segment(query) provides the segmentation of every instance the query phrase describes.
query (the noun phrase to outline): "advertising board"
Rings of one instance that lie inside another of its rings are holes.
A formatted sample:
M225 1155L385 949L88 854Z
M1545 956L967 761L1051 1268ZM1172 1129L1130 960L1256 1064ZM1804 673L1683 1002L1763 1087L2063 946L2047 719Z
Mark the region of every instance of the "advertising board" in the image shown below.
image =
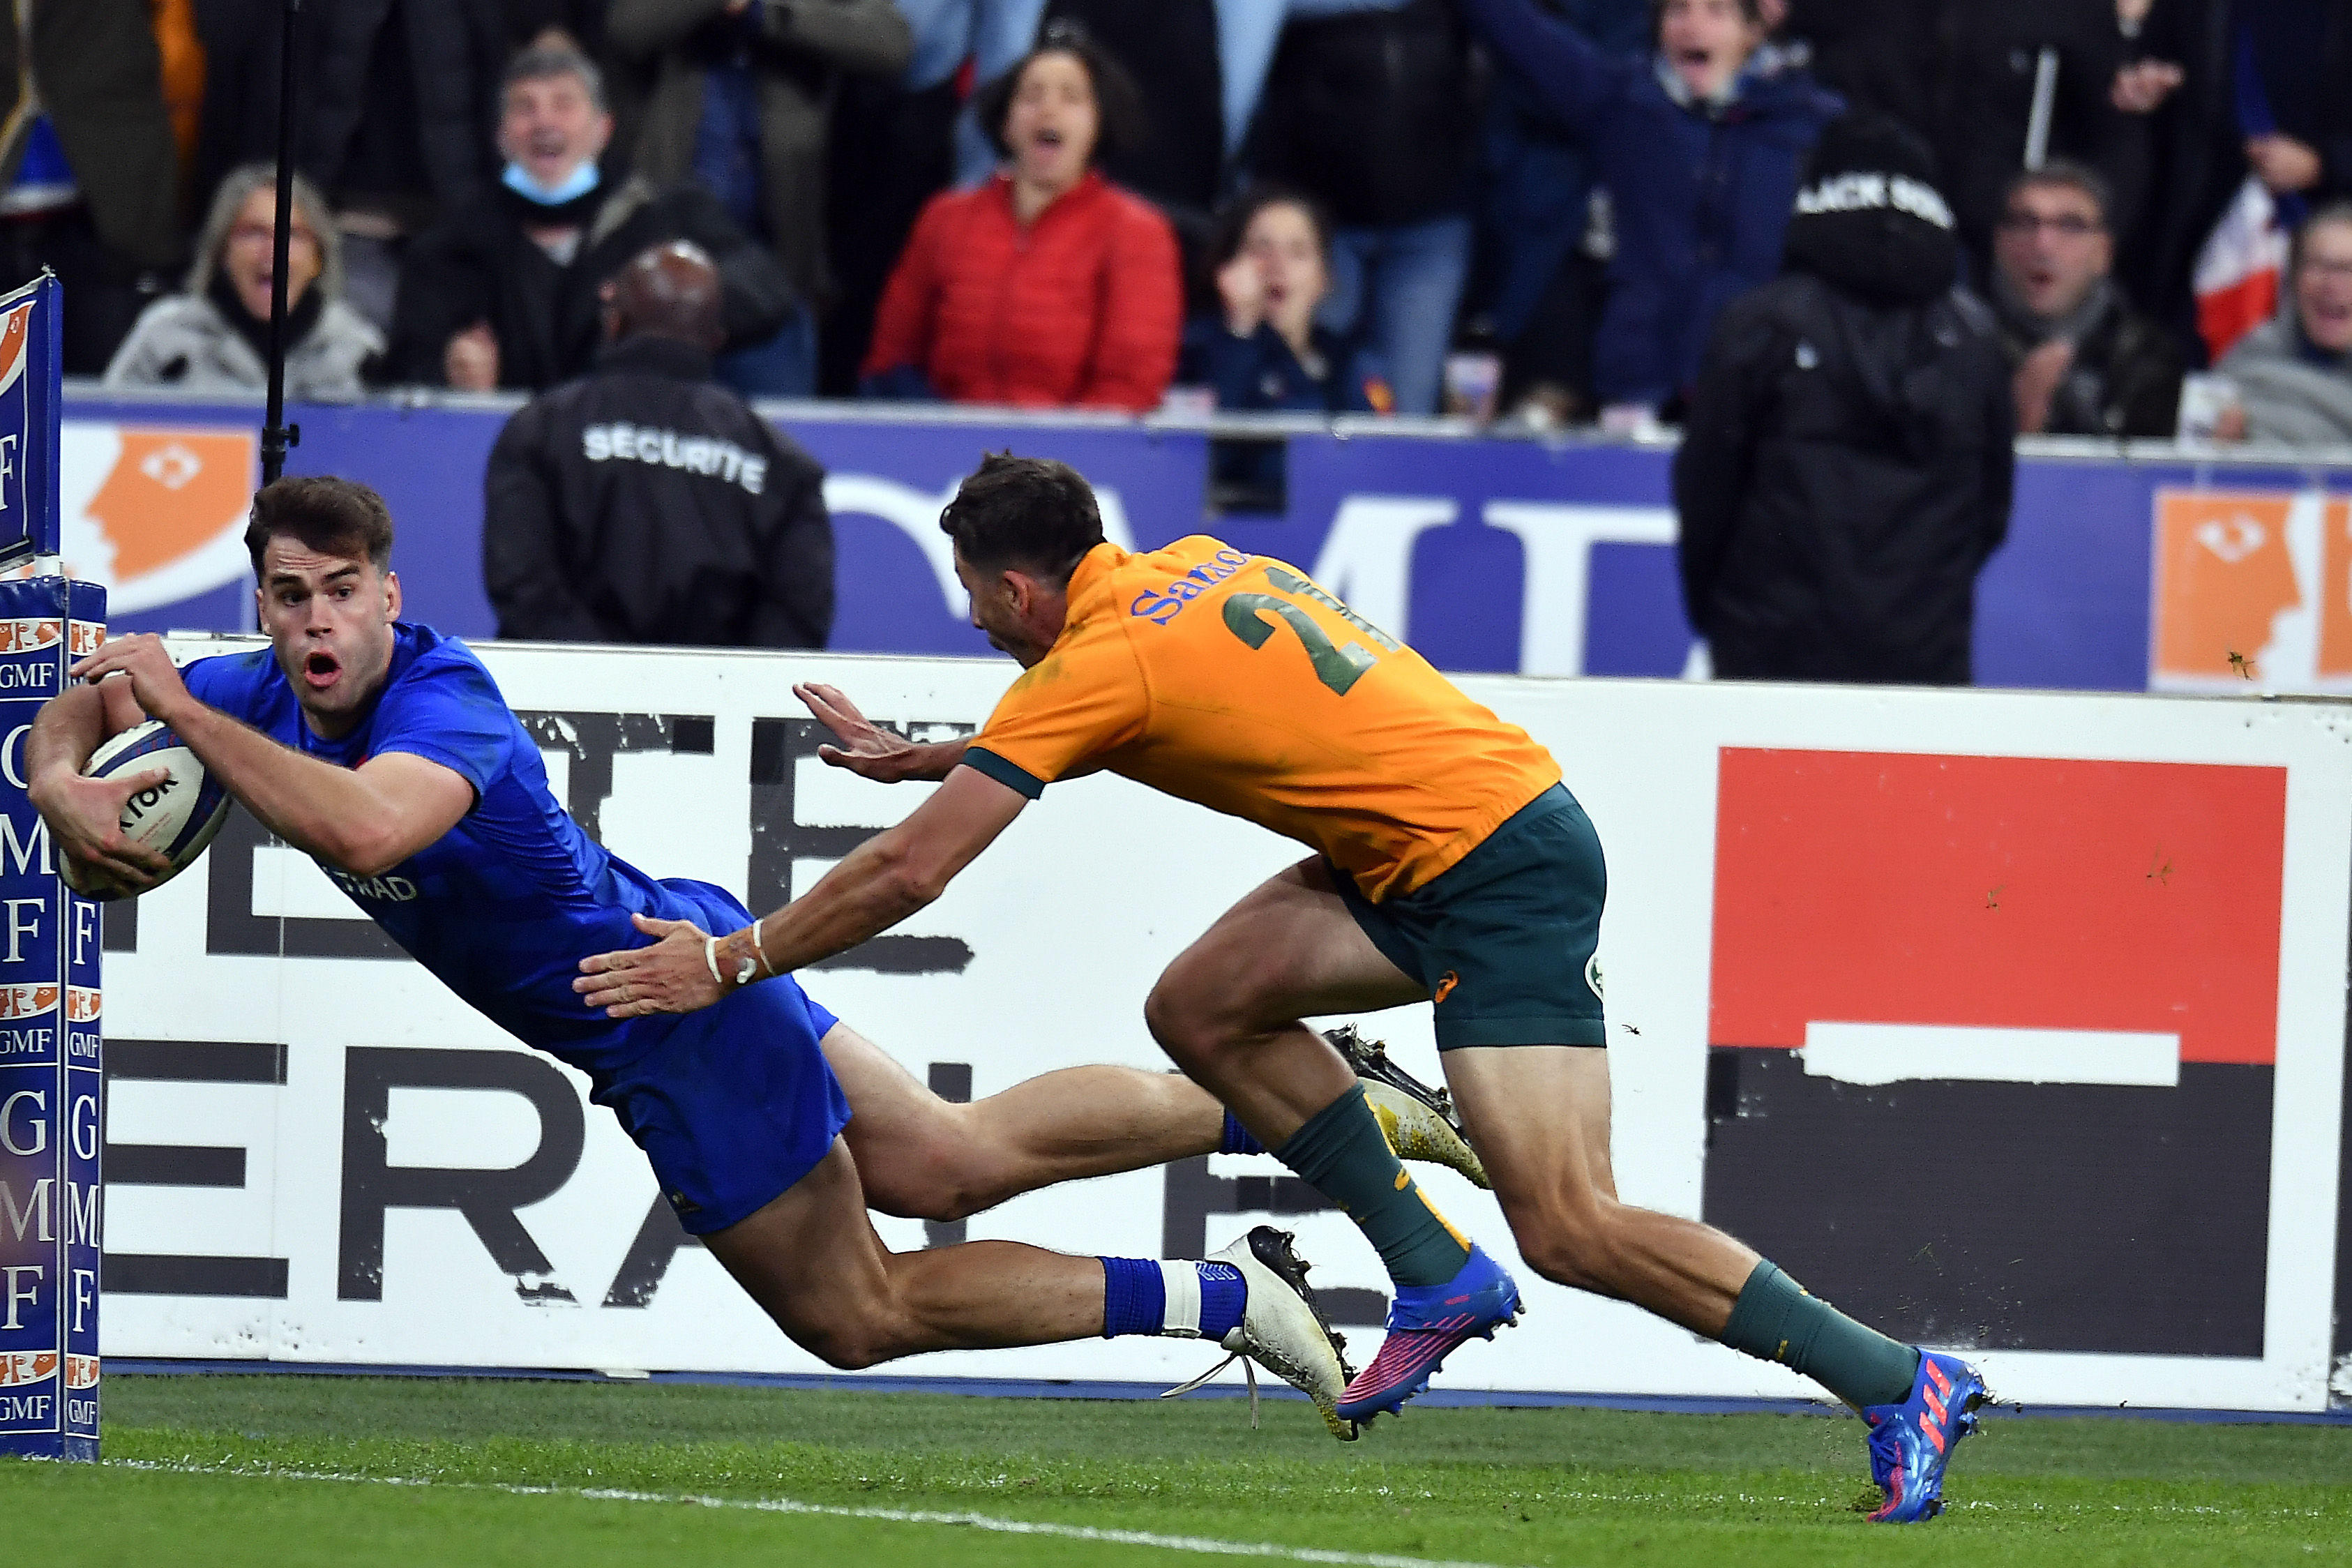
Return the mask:
M2033 1403L2315 1410L2328 1401L2352 848L2352 717L2326 705L1477 677L1467 689L1554 750L1607 845L1612 889L1600 959L1609 1002L1616 1175L1625 1198L1744 1232L1812 1289L1915 1338L1977 1349L2003 1397ZM197 868L108 918L108 1352L120 1355L397 1364L816 1372L673 1222L642 1159L572 1071L506 1037L395 952L313 864L239 816ZM805 977L811 992L929 1082L982 1098L1049 1068L1101 1061L1161 1067L1139 1011L1157 972L1230 902L1301 851L1255 828L1104 775L1053 787L931 909ZM493 647L481 652L547 756L554 788L593 834L654 875L701 877L770 909L923 797L826 768L791 683L829 680L880 720L925 730L981 723L1013 672L1004 661ZM959 1234L1124 1256L1199 1255L1272 1213L1340 1298L1357 1356L1375 1348L1384 1281L1371 1249L1266 1157L1215 1157L1032 1194L964 1223ZM1449 1363L1448 1387L1496 1390L1801 1397L1811 1385L1625 1307L1539 1282L1524 1325ZM1201 1369L1197 1344L1128 1340L918 1358L883 1370L930 1376L1178 1382ZM1493 1200L1446 1172L1430 1173L1434 1200L1504 1258L1515 1258ZM1361 1019L1424 1076L1438 1070L1424 1007ZM959 1231L881 1216L893 1247L944 1243Z

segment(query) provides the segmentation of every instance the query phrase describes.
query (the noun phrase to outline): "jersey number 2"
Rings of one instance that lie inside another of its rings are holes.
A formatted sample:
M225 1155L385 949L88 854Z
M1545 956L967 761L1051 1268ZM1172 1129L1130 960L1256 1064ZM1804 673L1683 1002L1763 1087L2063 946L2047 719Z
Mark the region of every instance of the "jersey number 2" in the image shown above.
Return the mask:
M1335 645L1322 628L1300 606L1265 593L1234 593L1226 601L1222 614L1226 627L1254 650L1262 649L1276 630L1272 623L1262 617L1266 612L1277 616L1295 632L1309 655L1312 668L1318 680L1336 694L1345 696L1360 678L1375 665L1377 656L1353 641L1342 648Z

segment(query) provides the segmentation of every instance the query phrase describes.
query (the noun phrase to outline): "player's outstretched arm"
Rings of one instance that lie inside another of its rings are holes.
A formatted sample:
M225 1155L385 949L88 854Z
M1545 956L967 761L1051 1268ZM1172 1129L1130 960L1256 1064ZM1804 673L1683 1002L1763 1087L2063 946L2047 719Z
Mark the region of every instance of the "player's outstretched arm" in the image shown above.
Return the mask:
M159 637L145 635L111 640L71 672L88 682L127 686L141 710L169 725L232 795L283 840L340 869L360 876L380 875L444 836L473 806L473 786L454 769L400 752L374 757L354 771L294 752L190 694Z
M956 768L935 794L905 820L859 846L800 898L750 928L715 939L690 923L634 917L637 929L657 939L651 946L587 957L573 985L587 1005L616 1018L694 1011L761 978L802 968L878 935L937 900L953 878L1004 830L1028 802L1020 793L971 768Z
M86 779L81 771L101 742L145 720L126 682L71 688L44 704L26 740L26 772L28 797L47 825L57 852L131 890L141 891L158 883L172 868L163 853L129 839L121 829L121 815L131 795L163 782L169 774L159 769L108 779Z
M961 739L935 744L909 742L870 722L840 689L823 683L800 683L793 689L809 710L835 734L839 744L819 746L818 755L823 761L877 782L893 783L909 780L945 781L961 761L968 742Z

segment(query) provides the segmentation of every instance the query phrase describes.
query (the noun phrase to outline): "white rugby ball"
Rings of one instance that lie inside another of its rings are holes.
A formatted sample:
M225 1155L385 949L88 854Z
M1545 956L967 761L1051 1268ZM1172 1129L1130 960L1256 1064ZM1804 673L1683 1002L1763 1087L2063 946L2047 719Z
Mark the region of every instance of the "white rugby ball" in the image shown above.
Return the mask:
M126 837L161 851L172 862L165 881L199 858L219 831L227 815L231 800L193 752L161 721L149 720L110 739L95 751L82 771L87 777L100 778L163 770L169 776L129 796L122 809L119 826ZM60 856L58 862L61 877L77 891L93 899L110 900L130 896L127 889Z

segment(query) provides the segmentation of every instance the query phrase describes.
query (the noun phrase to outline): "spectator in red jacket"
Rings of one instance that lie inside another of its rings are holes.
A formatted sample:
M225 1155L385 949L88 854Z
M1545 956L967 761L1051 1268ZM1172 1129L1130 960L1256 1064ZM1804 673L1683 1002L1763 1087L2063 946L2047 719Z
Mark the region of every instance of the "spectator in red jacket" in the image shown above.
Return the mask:
M982 95L980 122L1010 161L1010 168L976 190L940 194L926 206L883 295L862 384L866 395L1033 405L1089 405L1146 410L1157 405L1174 371L1181 329L1181 292L1177 244L1168 221L1148 203L1109 184L1092 165L1096 154L1133 136L1135 89L1080 29L1058 20L1049 26L1037 48Z

